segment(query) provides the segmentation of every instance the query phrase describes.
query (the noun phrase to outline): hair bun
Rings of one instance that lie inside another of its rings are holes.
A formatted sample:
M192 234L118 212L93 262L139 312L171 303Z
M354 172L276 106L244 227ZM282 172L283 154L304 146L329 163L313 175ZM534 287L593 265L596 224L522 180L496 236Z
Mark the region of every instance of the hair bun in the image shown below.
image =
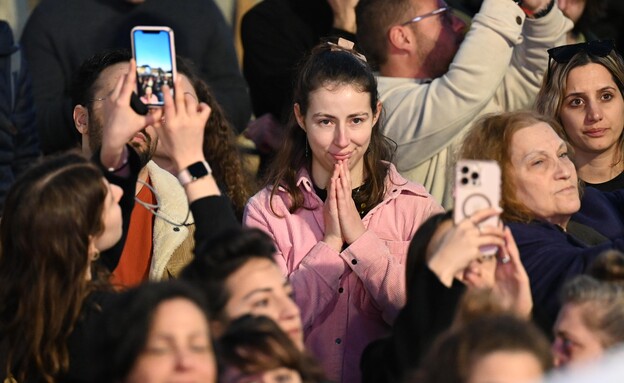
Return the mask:
M587 273L591 276L601 281L608 282L613 282L624 283L624 253L617 250L607 250L599 255L590 266Z

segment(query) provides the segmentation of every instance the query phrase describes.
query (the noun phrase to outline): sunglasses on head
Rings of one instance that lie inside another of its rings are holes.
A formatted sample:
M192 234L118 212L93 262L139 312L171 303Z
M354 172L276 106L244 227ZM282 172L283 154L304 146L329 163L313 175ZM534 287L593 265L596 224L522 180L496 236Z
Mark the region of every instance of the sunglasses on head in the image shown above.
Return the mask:
M553 48L547 50L549 56L548 69L548 77L550 80L551 64L551 60L553 60L559 64L564 64L569 62L577 53L582 52L598 57L605 57L609 55L614 48L614 40L594 40L588 42L566 45Z
M614 48L614 40L595 40L587 42L561 46L549 49L548 50L549 58L561 64L569 62L578 52L585 52L591 55L599 57L606 57Z

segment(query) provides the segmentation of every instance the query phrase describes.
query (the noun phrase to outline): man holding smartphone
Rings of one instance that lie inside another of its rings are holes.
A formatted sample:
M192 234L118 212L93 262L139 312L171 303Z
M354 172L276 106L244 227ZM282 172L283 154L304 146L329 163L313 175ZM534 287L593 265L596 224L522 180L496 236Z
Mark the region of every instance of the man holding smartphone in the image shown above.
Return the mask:
M119 263L112 276L112 283L124 287L131 287L148 279L157 280L176 276L186 264L192 260L194 244L193 234L195 225L192 216L188 216L188 202L183 188L177 178L151 161L159 139L153 126L147 126L130 141L130 145L138 152L143 167L139 174L135 198L137 202L132 212L127 239ZM83 63L79 69L72 88L72 97L74 104L73 116L75 127L82 137L82 148L84 153L89 155L101 145L103 123L104 119L102 103L114 89L120 78L127 73L130 67L129 61L132 57L128 50L114 50L97 54Z
M251 115L251 106L246 83L239 69L231 29L226 23L218 6L211 0L159 0L155 1L119 0L60 0L56 1L42 1L31 13L21 39L22 46L31 66L35 103L37 111L37 127L40 134L42 151L47 154L75 147L79 138L72 127L72 114L73 106L68 95L72 76L84 60L105 49L130 48L130 30L138 25L166 25L176 32L177 44L177 53L192 60L199 70L201 77L209 86L237 132L243 132Z
M565 43L566 32L572 28L572 23L564 17L554 0L485 0L466 34L467 25L442 0L405 0L388 2L384 0L361 0L356 8L358 42L370 62L379 68L378 82L380 97L387 115L381 131L398 144L396 159L399 172L408 179L421 183L447 208L452 207L451 178L446 175L452 161L454 147L460 142L463 134L479 116L487 113L509 111L531 107L548 64L547 49Z

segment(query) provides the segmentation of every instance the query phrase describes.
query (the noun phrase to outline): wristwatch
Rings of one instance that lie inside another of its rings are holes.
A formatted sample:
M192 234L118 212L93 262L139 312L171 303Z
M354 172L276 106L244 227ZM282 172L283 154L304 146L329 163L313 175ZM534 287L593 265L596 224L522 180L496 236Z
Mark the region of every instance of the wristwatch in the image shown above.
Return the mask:
M204 177L210 175L212 171L209 165L206 161L199 161L190 165L184 169L180 171L177 177L182 186L186 185L196 180Z

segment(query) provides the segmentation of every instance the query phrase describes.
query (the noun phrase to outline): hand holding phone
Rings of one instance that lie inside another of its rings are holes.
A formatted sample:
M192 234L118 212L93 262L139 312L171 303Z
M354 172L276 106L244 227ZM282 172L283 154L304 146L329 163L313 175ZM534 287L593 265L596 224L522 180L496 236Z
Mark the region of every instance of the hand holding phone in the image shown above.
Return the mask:
M149 107L160 107L164 104L163 89L163 85L168 85L173 93L176 70L174 35L171 28L164 26L137 26L132 29L131 34L132 52L137 64L137 94L141 102Z
M498 208L500 206L501 184L501 172L497 161L468 160L459 160L456 165L455 172L455 188L454 221L456 225L463 220L472 216L475 212L485 208L492 207ZM498 216L494 216L479 224L479 228L490 226L495 227L499 225L499 221ZM484 255L492 255L496 253L498 249L493 246L486 246L481 249Z

